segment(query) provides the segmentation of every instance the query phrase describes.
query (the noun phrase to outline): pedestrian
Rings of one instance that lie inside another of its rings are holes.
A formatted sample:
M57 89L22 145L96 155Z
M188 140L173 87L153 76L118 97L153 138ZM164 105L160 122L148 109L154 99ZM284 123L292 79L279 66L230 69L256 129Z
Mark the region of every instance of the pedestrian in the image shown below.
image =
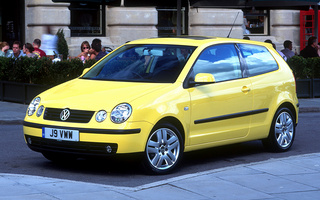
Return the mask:
M5 57L7 56L8 51L10 47L8 43L4 41L2 42L0 42L0 56Z
M320 47L317 43L317 37L313 37L315 36L308 38L308 44L304 49L300 51L300 55L305 58L318 57L319 57L320 53Z
M285 61L287 61L287 57L280 51L279 52L276 48L276 45L269 39L265 40L264 42L272 44L273 47Z
M37 56L34 52L33 54L34 48L32 45L33 44L27 43L23 46L23 51L26 56L30 58L38 58L38 54Z
M293 47L292 42L293 41L287 40L285 42L284 40L283 46L284 44L284 49L280 51L288 58L286 59L288 59L294 56L296 54L292 51Z
M90 45L88 41L83 41L81 45L81 52L77 57L81 59L83 62L83 64L86 60L90 59L90 54L89 52L91 48L90 49Z
M102 51L102 49L101 40L96 38L96 39L93 40L91 46L91 50L88 52L91 54L90 59L94 59L93 58L97 60L97 61L104 57L104 56L108 54L107 53Z
M47 26L47 29L45 34L43 34L41 39L42 41L42 47L45 52L47 56L54 57L58 56L57 44L58 42L58 36L51 33L51 27L49 26Z
M41 40L37 38L38 39L34 39L33 44L34 49L33 54L34 52L37 56L38 55L39 58L45 57L47 56L45 52L44 51L40 49L41 45Z
M22 50L22 46L20 42L18 41L14 41L12 48L13 52L13 53L8 55L8 57L17 58L24 56L25 56L25 55Z

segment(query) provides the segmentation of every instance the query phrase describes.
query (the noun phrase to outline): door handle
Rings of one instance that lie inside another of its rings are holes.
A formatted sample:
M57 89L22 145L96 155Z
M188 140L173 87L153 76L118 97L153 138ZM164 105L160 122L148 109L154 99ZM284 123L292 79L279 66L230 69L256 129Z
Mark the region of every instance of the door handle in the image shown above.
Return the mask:
M245 86L243 86L241 90L242 90L243 93L247 93L251 91L251 89L249 87Z

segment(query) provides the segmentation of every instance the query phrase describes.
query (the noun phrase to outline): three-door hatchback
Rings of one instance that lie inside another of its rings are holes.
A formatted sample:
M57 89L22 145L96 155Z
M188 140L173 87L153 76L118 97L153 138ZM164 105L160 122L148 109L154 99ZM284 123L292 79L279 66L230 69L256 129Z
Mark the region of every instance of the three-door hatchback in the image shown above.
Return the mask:
M295 128L298 122L298 100L296 95L295 80L291 70L286 63L272 47L271 44L246 40L209 37L191 37L141 39L127 43L109 54L83 73L80 77L45 91L33 99L28 108L23 125L25 141L32 150L40 152L49 160L58 161L86 156L103 156L121 154L141 153L141 160L148 171L159 174L167 173L176 168L184 152L253 140L261 140L268 149L279 152L288 150L292 146L295 135Z

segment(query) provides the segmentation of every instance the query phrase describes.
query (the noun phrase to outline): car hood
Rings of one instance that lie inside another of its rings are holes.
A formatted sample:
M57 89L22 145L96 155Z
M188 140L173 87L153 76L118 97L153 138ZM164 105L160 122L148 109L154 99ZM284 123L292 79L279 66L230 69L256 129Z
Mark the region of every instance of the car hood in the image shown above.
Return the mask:
M128 82L122 82L104 81L96 80L76 79L50 89L39 95L41 98L41 104L46 107L63 108L77 109L86 110L97 110L104 109L108 111L112 110L115 106L121 103L130 103L136 99L163 88L168 87L173 84L150 83Z

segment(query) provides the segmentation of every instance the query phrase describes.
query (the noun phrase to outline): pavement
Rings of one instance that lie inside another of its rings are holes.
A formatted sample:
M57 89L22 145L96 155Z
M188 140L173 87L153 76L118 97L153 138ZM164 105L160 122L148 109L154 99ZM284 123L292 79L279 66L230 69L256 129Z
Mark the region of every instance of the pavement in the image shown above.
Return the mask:
M244 164L180 176L148 184L135 187L122 187L75 181L36 176L0 173L0 200L58 200L65 200L73 199L82 200L93 199L97 200L104 199L131 200L196 200L228 199L233 200L267 200L271 199L282 200L313 200L320 199L320 153L315 153L276 159L271 159L264 161ZM27 107L26 105L0 101L0 124L22 124ZM320 98L312 99L299 99L300 107L300 113L313 112L320 112Z

